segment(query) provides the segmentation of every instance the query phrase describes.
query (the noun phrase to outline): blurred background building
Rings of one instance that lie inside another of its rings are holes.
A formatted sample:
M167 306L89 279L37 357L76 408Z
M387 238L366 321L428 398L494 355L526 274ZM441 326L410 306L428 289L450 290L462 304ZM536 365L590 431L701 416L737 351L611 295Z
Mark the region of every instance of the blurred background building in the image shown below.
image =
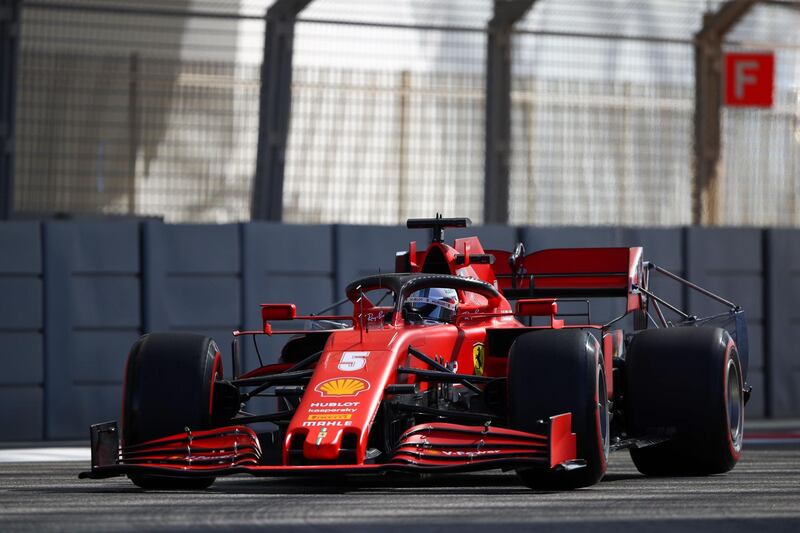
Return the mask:
M18 66L14 209L17 216L62 214L161 217L170 222L232 222L249 220L258 145L260 76L268 0L24 0L21 5L20 56ZM392 224L441 211L483 221L487 22L493 17L491 0L418 1L316 0L301 12L295 29L291 116L282 199L284 222ZM694 37L703 25L703 14L718 9L723 2L700 0L538 0L513 30L512 66L509 220L510 224L666 226L691 225L695 80ZM727 34L723 48L774 51L776 63L775 103L771 109L723 109L721 121L722 151L719 179L720 225L800 226L800 7L790 2L760 2Z

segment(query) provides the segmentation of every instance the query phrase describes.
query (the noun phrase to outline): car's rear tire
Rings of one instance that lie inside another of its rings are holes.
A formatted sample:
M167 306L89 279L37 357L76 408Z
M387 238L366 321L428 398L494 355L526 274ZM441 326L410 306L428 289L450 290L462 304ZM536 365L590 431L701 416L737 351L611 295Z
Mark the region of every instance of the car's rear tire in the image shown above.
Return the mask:
M547 330L525 333L516 340L510 350L508 375L509 421L512 428L537 433L539 421L567 412L572 413L572 432L576 434L577 458L586 461L585 467L573 470L521 469L516 472L525 484L536 490L566 490L593 485L600 481L606 470L609 447L609 415L603 359L597 340L586 331L571 329L567 330Z
M626 407L629 435L635 438L668 440L640 448L631 448L630 453L634 464L641 473L652 476L707 475L727 472L734 467L739 458L742 445L744 414L743 375L736 347L728 332L720 328L702 327L678 327L643 331L634 335L626 357Z
M218 347L211 338L200 335L185 333L154 333L142 337L133 345L127 361L123 399L122 446L131 446L155 439L183 432L187 427L193 430L203 430L212 427L213 396L214 382L223 377L222 361ZM145 475L129 475L130 479L139 487L147 489L177 489L190 490L206 488L213 483L214 478L175 478Z

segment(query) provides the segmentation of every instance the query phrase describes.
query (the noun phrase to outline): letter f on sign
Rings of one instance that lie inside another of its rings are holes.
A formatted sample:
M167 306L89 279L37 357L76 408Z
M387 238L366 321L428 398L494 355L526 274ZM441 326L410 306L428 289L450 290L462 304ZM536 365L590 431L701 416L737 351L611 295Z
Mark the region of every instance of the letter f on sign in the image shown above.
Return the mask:
M741 106L768 107L772 106L773 100L774 70L774 55L770 53L737 53L727 53L725 59L725 104L729 106Z
M759 69L759 62L755 60L740 60L735 63L735 72L734 76L735 92L736 101L744 99L745 95L745 86L750 85L757 85L758 79L752 72L757 72Z

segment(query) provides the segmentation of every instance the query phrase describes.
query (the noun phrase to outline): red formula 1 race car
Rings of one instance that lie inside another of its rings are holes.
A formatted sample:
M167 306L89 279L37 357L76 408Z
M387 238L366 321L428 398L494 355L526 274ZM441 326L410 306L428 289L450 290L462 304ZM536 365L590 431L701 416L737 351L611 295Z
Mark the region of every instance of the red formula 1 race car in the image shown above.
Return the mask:
M431 228L434 239L423 252L412 242L408 251L396 254L396 273L372 275L347 285L348 314L299 316L293 304L262 304L263 329L234 332L232 373L226 374L217 344L206 336L174 333L145 335L132 346L126 366L121 434L115 421L91 427L92 468L80 477L97 478L125 475L142 488L205 488L220 476L243 473L259 476L322 475L329 473L456 472L499 468L514 471L533 489L570 489L595 484L605 475L609 451L628 448L637 468L646 475L697 475L727 472L737 463L742 445L744 405L747 399L747 340L743 313L737 306L642 259L642 248L547 249L526 255L521 244L513 252L484 251L477 237L456 239L452 247L443 242L445 227L465 227L469 219L409 219L408 228ZM649 282L652 273L665 275L728 306L717 316L697 319L651 292ZM242 371L240 340L286 335L278 363ZM588 309L594 298L619 298L622 315L608 322L592 325ZM251 399L274 396L272 412L253 412ZM279 330L273 323L303 320L308 326ZM628 334L619 326L631 322Z

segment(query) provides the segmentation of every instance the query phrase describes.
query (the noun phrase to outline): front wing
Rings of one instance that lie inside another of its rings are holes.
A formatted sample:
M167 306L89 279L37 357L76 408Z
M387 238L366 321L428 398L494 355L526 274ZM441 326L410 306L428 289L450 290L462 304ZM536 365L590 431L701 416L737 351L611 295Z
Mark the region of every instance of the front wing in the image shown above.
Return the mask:
M374 474L388 472L435 472L450 473L497 469L535 468L548 469L571 469L583 467L583 462L576 459L576 441L571 429L571 414L567 413L552 417L539 434L489 426L469 426L435 422L417 425L406 431L389 459L381 463L353 464L317 464L261 465L261 450L257 435L246 426L234 426L198 432L189 431L135 446L120 448L116 422L93 425L91 429L92 445L92 469L80 474L81 478L99 479L123 475L147 475L171 477L216 477L237 474L281 477L297 475L352 474Z

